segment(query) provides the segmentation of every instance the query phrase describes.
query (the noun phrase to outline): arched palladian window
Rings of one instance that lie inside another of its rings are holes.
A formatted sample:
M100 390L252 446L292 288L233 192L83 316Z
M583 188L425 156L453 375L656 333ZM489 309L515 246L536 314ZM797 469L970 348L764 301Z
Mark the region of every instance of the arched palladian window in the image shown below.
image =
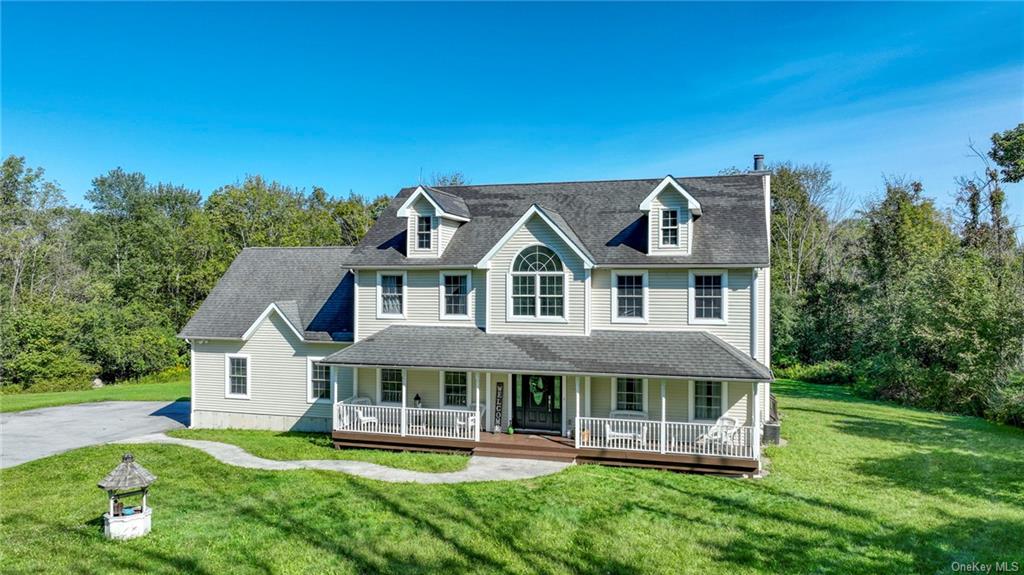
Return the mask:
M540 245L526 247L514 260L511 272L512 278L512 316L517 317L564 317L564 270L561 260L551 249Z

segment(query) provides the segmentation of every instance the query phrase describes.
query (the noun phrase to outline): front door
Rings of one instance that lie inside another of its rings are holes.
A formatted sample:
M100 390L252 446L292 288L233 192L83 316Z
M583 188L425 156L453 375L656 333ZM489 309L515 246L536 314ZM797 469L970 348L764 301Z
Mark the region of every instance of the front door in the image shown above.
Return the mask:
M561 392L562 382L560 376L537 375L516 375L514 393L516 408L514 426L522 429L561 432L561 417L562 401Z

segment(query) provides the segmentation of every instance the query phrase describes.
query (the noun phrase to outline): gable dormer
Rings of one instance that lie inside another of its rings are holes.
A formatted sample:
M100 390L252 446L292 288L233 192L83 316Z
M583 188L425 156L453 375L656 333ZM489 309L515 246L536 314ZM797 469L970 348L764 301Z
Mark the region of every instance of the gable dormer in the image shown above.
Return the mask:
M693 227L695 220L703 212L700 203L680 185L676 179L669 175L660 182L640 204L639 209L647 213L648 223L647 254L652 256L665 255L689 255L692 250Z
M470 221L468 208L462 198L444 191L419 185L398 210L397 216L407 220L406 257L438 258L442 255L458 228L461 224Z

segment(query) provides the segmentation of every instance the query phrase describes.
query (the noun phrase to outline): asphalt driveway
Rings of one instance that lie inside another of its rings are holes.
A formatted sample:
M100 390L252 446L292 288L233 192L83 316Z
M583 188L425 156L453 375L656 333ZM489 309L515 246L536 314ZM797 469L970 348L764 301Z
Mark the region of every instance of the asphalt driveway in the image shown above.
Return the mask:
M190 412L190 402L106 401L45 408L11 413L0 413L0 468L9 467L69 450L187 426Z

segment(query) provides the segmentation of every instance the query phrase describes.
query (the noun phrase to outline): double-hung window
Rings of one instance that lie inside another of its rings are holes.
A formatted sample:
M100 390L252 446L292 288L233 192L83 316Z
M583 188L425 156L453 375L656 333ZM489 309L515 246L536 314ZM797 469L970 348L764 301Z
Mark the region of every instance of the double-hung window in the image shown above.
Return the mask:
M381 403L401 403L402 389L404 375L402 369L385 368L380 369L380 399Z
M713 421L719 419L722 415L722 386L721 382L711 381L694 381L694 419Z
M441 276L443 293L442 298L442 316L452 318L468 318L469 310L470 277L468 273L448 273L442 272Z
M423 249L427 250L431 249L432 229L432 216L417 216L417 249Z
M404 317L405 311L405 303L404 299L405 291L405 274L397 274L379 273L378 278L379 301L378 304L379 315L383 317Z
M319 358L309 358L308 374L309 378L308 385L308 401L311 402L327 400L331 400L331 370L330 366L319 362Z
M444 405L449 406L468 406L468 374L465 372L446 372L444 374L444 386L443 391Z
M250 396L250 376L249 355L230 354L225 356L225 397L248 399Z
M646 272L621 271L612 273L613 286L612 316L613 322L626 322L641 323L646 321L647 276Z
M644 412L643 384L643 380L639 378L616 378L616 409L622 411L631 411Z
M690 319L695 323L724 323L726 319L726 294L727 276L725 272L710 273L706 272L691 272L691 308Z
M679 211L676 209L663 209L661 213L661 246L679 246Z
M511 273L511 298L512 316L518 318L565 318L565 272L561 261L553 251L545 246L536 245L524 249L515 259Z

